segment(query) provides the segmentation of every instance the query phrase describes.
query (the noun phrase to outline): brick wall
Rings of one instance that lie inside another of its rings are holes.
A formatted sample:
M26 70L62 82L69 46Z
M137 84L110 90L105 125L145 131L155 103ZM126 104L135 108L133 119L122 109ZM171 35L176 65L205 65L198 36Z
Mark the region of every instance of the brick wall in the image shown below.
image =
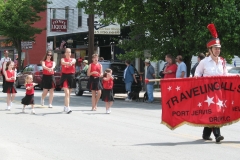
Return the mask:
M39 64L42 59L46 53L47 43L47 34L46 30L44 30L40 33L42 34L37 34L35 39L35 43L33 44L33 48L28 50L29 58L29 63L32 64ZM36 22L33 26L35 27L42 28L46 29L47 27L47 11L43 12L42 11L39 15L43 18L38 22ZM24 66L27 65L27 55L25 55L25 59ZM26 50L21 51L26 53Z

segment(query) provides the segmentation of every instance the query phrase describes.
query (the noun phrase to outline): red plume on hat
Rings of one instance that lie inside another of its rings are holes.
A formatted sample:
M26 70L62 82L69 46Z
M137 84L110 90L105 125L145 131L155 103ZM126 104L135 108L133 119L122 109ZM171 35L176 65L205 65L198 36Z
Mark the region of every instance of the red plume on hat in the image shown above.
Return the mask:
M216 30L215 25L212 23L207 26L207 27L212 35L213 39L210 40L207 44L207 48L214 46L219 47L221 47L219 37L218 39L218 34Z
M214 24L212 23L207 26L207 27L211 33L213 37L214 38L218 38L218 35Z

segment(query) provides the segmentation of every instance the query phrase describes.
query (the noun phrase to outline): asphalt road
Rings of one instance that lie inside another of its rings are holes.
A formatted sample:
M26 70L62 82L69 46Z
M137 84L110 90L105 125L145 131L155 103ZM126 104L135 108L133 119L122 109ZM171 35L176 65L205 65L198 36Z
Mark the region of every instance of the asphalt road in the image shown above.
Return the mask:
M239 149L240 151L240 122L229 126L221 128L222 135L226 138L220 144L216 144L215 141L204 141L201 139L202 131L202 127L194 127L186 125L180 127L173 131L161 124L161 107L159 102L148 104L141 102L125 102L122 97L116 99L113 105L112 114L106 114L104 103L99 101L98 111L91 111L91 99L89 94L79 97L75 96L73 92L71 96L71 107L73 111L70 115L62 112L64 104L64 91L56 92L52 109L40 105L40 100L41 90L35 90L35 107L36 115L30 115L30 106L26 111L28 113L21 113L22 107L20 102L25 93L25 88L20 88L18 92L12 107L11 111L6 111L6 94L0 92L0 159L4 160L98 160L169 160L182 159L186 160L195 159L230 159L228 160L240 159Z

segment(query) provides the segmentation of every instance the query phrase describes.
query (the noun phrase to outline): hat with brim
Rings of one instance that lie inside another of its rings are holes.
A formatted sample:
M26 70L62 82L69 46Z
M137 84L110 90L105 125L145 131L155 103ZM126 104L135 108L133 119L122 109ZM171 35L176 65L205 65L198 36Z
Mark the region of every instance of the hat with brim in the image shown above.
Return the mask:
M207 42L207 48L214 47L221 47L220 43L220 39L218 38L218 34L214 24L212 23L207 26L207 27L211 34L213 38Z
M144 63L145 62L146 63L150 63L150 60L149 59L145 59Z
M85 60L82 62L88 64L88 60Z
M207 44L207 48L214 47L220 47L221 49L220 40L219 38L214 38L210 40Z

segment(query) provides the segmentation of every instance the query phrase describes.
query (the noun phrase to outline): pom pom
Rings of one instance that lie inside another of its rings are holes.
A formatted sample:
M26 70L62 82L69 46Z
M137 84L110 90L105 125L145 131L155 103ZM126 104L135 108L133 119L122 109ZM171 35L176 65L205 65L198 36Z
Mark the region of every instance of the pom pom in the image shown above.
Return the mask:
M149 79L145 79L145 82L146 84L149 83Z
M214 38L218 38L218 35L215 27L213 23L212 23L207 26L207 27L211 33L213 37Z

